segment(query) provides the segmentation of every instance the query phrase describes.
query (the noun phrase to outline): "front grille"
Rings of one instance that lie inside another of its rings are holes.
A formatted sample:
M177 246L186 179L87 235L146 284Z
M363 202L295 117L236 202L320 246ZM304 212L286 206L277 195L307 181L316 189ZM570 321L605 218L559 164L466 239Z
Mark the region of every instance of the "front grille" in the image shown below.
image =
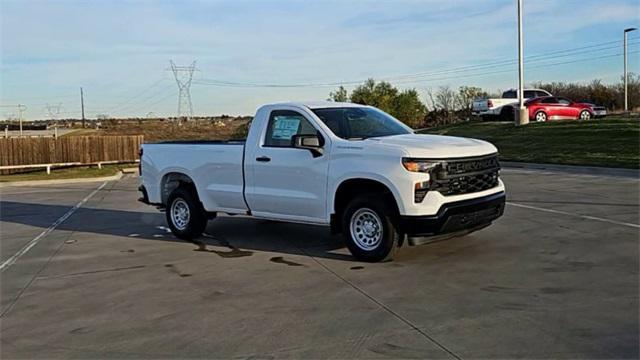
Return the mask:
M472 159L460 160L447 160L443 165L443 169L446 173L445 176L448 176L464 174L488 170L499 169L499 163L496 155L491 155L491 156Z
M467 159L453 159L444 161L436 173L433 174L434 178L430 188L430 190L438 191L445 196L450 195L457 195L477 192L493 188L498 185L499 172L500 166L496 155Z

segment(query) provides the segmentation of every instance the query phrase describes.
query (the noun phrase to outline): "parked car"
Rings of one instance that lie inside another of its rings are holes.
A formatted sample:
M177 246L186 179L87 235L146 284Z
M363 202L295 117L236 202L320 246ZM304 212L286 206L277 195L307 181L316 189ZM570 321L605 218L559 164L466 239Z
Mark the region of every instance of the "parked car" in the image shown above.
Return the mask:
M503 93L501 98L479 99L473 101L472 106L472 115L479 116L484 120L488 120L495 119L503 121L512 121L514 118L514 113L515 105L519 103L518 91L514 89L503 92ZM526 89L523 91L524 95L524 99L530 99L545 96L551 96L550 92L540 89Z
M348 103L320 102L270 104L259 108L250 126L246 141L177 141L143 145L141 149L141 201L165 208L168 225L175 236L185 239L194 239L202 234L208 220L220 213L251 216L259 218L330 226L334 233L341 232L351 253L362 261L390 260L396 247L406 240L411 245L438 238L462 235L485 227L504 213L505 189L500 177L497 150L492 144L479 140L446 136L417 134L395 118L373 107Z
M534 120L539 122L543 122L549 120L564 120L571 119L588 120L596 116L593 104L576 102L564 97L546 96L528 100L525 104L528 110L530 120Z

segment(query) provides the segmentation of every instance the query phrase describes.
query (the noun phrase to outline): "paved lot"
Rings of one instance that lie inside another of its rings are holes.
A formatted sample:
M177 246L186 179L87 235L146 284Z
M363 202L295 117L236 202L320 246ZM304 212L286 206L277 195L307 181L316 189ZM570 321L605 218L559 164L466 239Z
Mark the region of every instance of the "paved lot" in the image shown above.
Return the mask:
M207 251L195 251L197 246L174 239L167 231L162 213L136 202L136 179L129 177L116 182L0 188L1 204L1 332L0 358L157 358L161 357L256 358L514 358L638 358L639 183L638 179L505 169L503 176L510 192L505 216L488 228L472 235L419 247L402 248L396 262L375 264L353 262L338 237L330 237L326 228L228 217L212 221L207 228Z

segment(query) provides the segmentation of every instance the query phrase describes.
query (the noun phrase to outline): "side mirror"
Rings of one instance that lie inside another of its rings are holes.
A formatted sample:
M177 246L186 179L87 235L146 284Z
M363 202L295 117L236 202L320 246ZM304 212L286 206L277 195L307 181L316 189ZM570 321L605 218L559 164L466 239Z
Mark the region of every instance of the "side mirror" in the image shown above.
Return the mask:
M294 148L304 149L309 150L312 154L314 158L318 157L323 155L323 151L324 139L319 135L293 135L291 141Z

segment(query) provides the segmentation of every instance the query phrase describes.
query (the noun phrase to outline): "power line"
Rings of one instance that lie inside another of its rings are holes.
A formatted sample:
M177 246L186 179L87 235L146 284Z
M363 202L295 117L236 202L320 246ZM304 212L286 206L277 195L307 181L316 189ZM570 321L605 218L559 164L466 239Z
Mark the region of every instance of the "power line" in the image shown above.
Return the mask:
M165 94L168 90L173 89L173 85L169 84L165 86L152 93L138 101L128 104L120 108L115 109L111 109L112 111L121 113L125 111L129 111L132 109L137 108L142 104L154 99L159 95ZM171 95L175 94L172 91L170 94ZM93 112L99 112L98 110Z
M125 101L121 103L111 107L104 111L105 112L110 112L114 109L121 107L128 104L132 101L138 98L143 95L148 91L152 89L164 81L168 79L165 78L161 78L153 83L147 87L146 87L141 91L130 97Z
M134 113L142 110L146 110L162 101L163 101L172 96L175 96L175 92L172 91L166 92L174 87L170 85L169 87L166 87L139 102L130 105L125 108L117 110L120 113L126 112L130 113ZM156 99L158 95L163 96L159 99ZM148 101L153 101L151 100L156 100L149 104Z
M316 83L283 84L265 83L248 83L213 79L194 80L194 84L224 87L256 87L279 88L314 87L330 87L344 85L355 85L363 83L366 79L347 81ZM422 72L397 76L381 77L380 79L389 81L390 80L415 79L414 83L420 78L425 78L430 76L451 73L458 73L505 66L516 63L518 59L511 59L475 65L470 65L436 71ZM537 62L570 56L618 48L618 46L605 46L619 41L609 41L606 42L568 49L558 50L546 53L534 55L527 57L527 63ZM632 45L640 44L637 42Z
M590 58L581 59L569 61L554 63L533 65L528 67L528 69L533 69L550 67L563 65L581 62L585 62L607 58L618 57L623 56L622 52L617 54L613 54ZM469 74L436 78L431 78L427 81L434 81L447 80L457 78L482 77L482 76L514 72L518 70L514 68L515 69L497 70L499 71L476 73L478 74ZM410 80L406 81L396 82L397 84L401 84L414 83L422 81L426 81L428 79L422 79L418 80ZM632 52L627 52L630 54L640 53L640 50Z
M467 74L445 76L441 77L425 77L395 81L394 84L406 84L427 81L436 81L460 78L479 77L489 75L512 72L518 69L502 69L502 70ZM553 63L540 64L529 66L528 69L532 69L548 67L595 60L614 57L623 56L621 52L616 54L611 54L602 56L586 58L569 61ZM225 87L273 87L271 86L255 86L233 85L222 83L216 83L194 82L195 84L202 85ZM627 53L632 54L639 53L640 51L636 51L632 52ZM333 86L346 84L344 83L337 83L333 85ZM309 87L317 87L317 85L313 85ZM280 87L289 87L287 86L277 86ZM479 69L474 70L478 71Z

